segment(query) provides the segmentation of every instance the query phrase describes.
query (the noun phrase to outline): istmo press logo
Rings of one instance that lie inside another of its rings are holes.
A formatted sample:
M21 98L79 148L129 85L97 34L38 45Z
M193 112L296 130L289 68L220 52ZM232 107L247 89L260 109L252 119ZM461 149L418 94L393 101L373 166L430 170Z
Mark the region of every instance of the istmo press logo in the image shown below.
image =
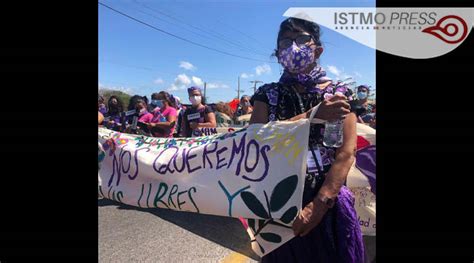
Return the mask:
M474 24L474 8L468 8L298 8L289 8L283 15L287 17L295 17L315 22L322 26L335 31L364 45L384 52L399 56L420 59L426 59L441 56L455 49L466 39Z

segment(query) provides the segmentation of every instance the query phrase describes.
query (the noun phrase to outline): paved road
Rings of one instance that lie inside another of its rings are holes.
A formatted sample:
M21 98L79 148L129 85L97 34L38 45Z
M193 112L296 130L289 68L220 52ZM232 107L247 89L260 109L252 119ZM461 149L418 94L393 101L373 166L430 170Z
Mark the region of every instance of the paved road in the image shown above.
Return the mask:
M183 212L178 212L165 209L143 209L125 205L106 199L98 200L99 210L99 262L194 262L257 262L259 258L251 249L248 236L241 224L237 219ZM375 255L374 239L365 239L368 246L370 259Z
M259 258L251 249L248 236L238 219L205 215L161 209L142 209L125 205L102 198L99 202L99 259L101 263L110 262L248 262L257 262Z

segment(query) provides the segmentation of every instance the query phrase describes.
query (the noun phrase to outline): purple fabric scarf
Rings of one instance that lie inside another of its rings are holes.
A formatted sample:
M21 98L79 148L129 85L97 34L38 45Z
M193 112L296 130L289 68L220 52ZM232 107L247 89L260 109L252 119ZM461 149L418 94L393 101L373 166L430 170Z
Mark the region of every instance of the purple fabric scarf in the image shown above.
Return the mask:
M309 93L313 93L318 92L319 89L317 85L332 80L328 77L326 77L326 73L323 68L317 65L307 74L300 73L298 74L288 72L290 71L285 70L280 79L280 82L286 84L290 85L295 84L300 84L304 86Z

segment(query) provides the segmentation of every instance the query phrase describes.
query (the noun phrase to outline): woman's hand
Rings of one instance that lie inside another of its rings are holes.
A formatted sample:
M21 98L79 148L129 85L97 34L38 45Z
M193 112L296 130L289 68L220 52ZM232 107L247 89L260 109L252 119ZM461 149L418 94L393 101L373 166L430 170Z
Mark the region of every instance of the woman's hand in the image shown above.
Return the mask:
M317 200L313 200L301 210L298 216L293 223L293 226L292 226L295 236L304 236L307 234L315 227L319 224L327 211L327 207L323 204L319 204Z
M347 97L337 94L330 98L325 100L320 104L315 116L315 118L322 119L328 121L332 121L337 120L344 119L345 115L350 113L350 104L346 101Z
M149 128L153 128L157 126L156 123L147 123L147 125Z

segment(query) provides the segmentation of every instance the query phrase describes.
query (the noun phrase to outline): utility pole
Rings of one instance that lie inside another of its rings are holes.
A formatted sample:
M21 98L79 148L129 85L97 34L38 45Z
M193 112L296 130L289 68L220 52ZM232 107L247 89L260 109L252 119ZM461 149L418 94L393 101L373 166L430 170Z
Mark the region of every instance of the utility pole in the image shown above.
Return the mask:
M257 83L263 83L263 81L255 80L253 81L249 81L249 82L254 84L254 94L256 91L256 87Z
M238 85L237 94L237 98L240 99L240 92L244 90L241 90L240 87L240 75L238 78Z
M206 91L206 87L207 83L205 81L204 84L204 97L207 102Z

